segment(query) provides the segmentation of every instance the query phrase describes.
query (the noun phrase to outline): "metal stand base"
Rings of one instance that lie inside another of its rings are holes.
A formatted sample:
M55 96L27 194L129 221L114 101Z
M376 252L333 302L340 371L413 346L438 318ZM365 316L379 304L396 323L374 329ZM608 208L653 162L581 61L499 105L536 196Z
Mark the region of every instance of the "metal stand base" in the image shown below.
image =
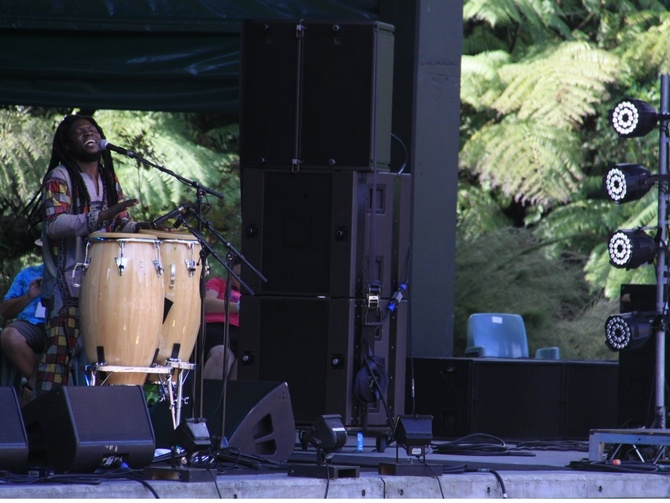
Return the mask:
M595 461L597 462L605 460L605 444L611 444L617 445L628 444L635 446L640 445L647 445L665 448L670 445L670 430L664 429L639 429L635 430L591 430L589 440L589 461Z
M379 463L378 473L381 475L404 476L426 476L433 477L442 475L443 469L443 465L406 463Z
M305 477L325 479L352 478L358 478L360 469L358 466L319 465L311 465L309 466L300 466L290 467L288 471L288 476L299 477Z

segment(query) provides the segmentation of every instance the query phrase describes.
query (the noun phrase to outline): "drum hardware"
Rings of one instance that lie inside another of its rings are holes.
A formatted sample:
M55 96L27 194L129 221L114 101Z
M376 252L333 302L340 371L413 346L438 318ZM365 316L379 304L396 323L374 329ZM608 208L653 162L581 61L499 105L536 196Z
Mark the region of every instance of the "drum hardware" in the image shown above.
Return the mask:
M185 263L190 276L193 276L197 269L196 264L197 266L197 262L194 260L185 260Z
M162 265L158 259L154 259L153 261L154 267L155 268L158 275L158 276L162 276L163 272L163 268Z
M106 376L99 384L97 381L97 372L116 373L140 373L166 375L171 374L172 370L167 367L151 366L153 367L140 367L128 366L108 365L103 362L98 362L86 365L85 364L84 369L90 386L104 385L111 376Z
M176 272L176 264L171 264L170 267L170 276L169 287L170 289L174 288L175 284Z
M181 414L182 404L189 404L189 397L183 397L183 385L187 378L189 371L196 369L196 364L181 361L177 358L168 358L165 362L166 366L161 368L168 368L170 376L177 372L176 385L171 378L164 379L165 373L159 373L160 384L163 389L167 391L170 406L169 407L172 414L173 428L177 428L181 422Z

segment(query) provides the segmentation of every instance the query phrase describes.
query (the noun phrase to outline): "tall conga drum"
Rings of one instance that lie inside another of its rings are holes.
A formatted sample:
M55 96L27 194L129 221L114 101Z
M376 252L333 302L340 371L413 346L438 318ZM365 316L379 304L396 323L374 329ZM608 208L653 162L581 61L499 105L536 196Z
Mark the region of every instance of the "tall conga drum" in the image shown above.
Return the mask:
M161 274L159 243L156 236L125 233L113 233L97 232L91 234L87 242L83 276L80 295L80 327L87 357L90 362L104 363L109 366L132 367L150 367L158 349L163 313L163 281ZM120 371L111 373L103 384L142 385L146 379L146 373Z
M157 236L160 244L160 255L163 268L163 284L165 312L159 339L159 349L156 361L157 365L164 365L167 358L178 359L187 363L195 346L200 326L201 311L200 282L202 267L200 260L201 245L192 233L141 230L140 235L145 233Z

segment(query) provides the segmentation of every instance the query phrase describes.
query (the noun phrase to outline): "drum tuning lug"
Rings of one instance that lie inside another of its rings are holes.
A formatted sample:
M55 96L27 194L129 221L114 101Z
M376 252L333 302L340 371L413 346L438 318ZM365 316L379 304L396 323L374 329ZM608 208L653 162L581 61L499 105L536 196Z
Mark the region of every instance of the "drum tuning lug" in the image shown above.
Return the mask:
M170 267L170 276L169 289L173 289L175 285L176 273L176 264L171 264Z
M163 268L159 260L155 259L153 261L154 266L158 276L162 276L163 272Z
M196 266L196 262L193 260L185 260L185 263L190 277L192 277L195 273L197 269Z
M124 272L127 262L127 258L123 257L118 257L115 259L119 272L119 274L122 276Z

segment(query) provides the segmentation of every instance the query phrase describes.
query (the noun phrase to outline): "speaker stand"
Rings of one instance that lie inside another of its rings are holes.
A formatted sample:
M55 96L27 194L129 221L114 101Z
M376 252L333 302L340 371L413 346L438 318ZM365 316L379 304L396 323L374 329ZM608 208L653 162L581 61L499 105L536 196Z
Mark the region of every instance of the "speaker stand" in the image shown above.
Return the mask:
M290 467L288 471L288 476L299 477L304 477L324 479L353 478L358 478L360 470L358 466L321 465L309 465L307 466L300 466Z

